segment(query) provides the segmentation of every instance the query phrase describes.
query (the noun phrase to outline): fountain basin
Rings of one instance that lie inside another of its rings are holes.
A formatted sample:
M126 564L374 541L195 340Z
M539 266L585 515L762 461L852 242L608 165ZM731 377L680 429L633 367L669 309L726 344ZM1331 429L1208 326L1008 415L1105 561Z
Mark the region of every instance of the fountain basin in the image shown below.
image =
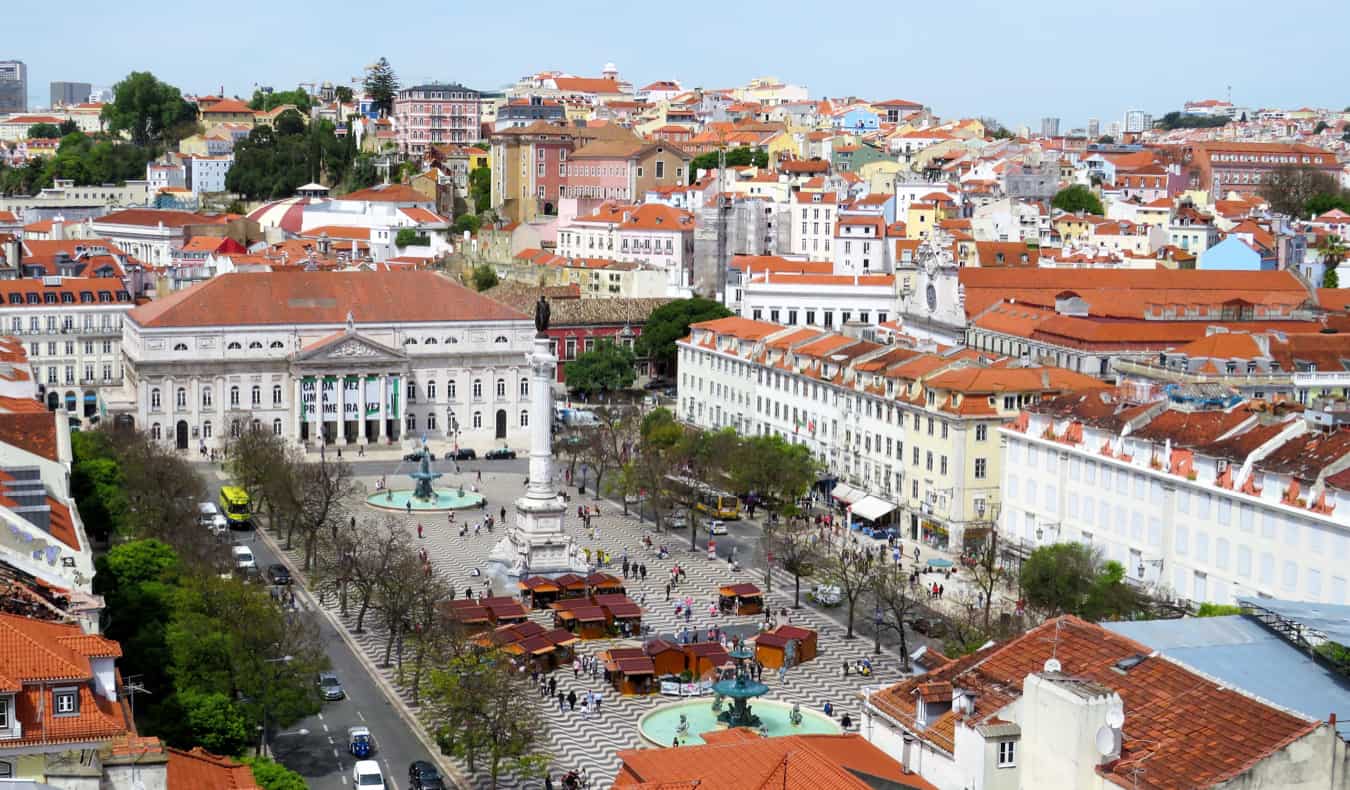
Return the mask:
M712 696L694 700L664 705L644 715L638 722L639 733L646 741L660 747L670 747L676 735L680 715L684 714L689 727L689 736L681 736L682 745L703 745L701 734L727 727L717 720L718 714L712 710ZM753 711L770 737L780 737L789 735L840 734L843 729L829 717L804 707L800 711L803 718L801 725L790 724L791 704L760 699L753 702Z
M370 506L378 509L407 512L409 502L413 512L442 512L480 507L485 498L480 494L466 491L461 495L457 489L433 488L434 498L426 499L416 498L412 489L381 491L366 497L366 503Z

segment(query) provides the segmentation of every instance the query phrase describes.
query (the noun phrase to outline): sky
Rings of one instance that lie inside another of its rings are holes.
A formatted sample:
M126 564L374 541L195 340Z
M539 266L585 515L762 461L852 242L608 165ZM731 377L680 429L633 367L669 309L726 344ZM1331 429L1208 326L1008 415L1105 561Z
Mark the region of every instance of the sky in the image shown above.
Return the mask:
M1350 28L1350 3L1343 0L1229 0L1222 4L1192 0L1135 0L1106 4L1096 0L969 0L959 3L850 3L744 0L686 0L680 3L515 0L511 3L405 0L395 2L239 0L222 3L74 0L56 14L39 3L16 3L5 10L0 59L20 58L29 66L30 105L46 106L50 80L112 84L132 70L148 70L187 93L224 92L247 97L258 84L286 90L304 82L347 83L381 55L388 58L404 84L438 80L495 90L533 72L554 69L595 77L611 61L636 88L659 79L678 79L685 87L726 88L766 75L808 87L811 97L854 95L873 100L900 98L922 102L944 117L993 116L1014 129L1024 124L1038 128L1041 116L1061 117L1063 130L1099 118L1103 127L1133 107L1160 115L1189 99L1223 98L1231 84L1233 102L1245 107L1350 106L1340 32Z

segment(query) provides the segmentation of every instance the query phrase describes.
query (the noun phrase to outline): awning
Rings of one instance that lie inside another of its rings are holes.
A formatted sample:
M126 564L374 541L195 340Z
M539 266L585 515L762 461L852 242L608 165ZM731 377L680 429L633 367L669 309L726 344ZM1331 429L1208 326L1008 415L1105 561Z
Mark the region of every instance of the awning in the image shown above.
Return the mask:
M831 496L835 499L846 504L851 504L864 497L865 492L844 483L838 483L831 491Z
M855 502L852 507L852 514L870 521L874 521L895 510L897 505L891 503L876 497L868 495Z

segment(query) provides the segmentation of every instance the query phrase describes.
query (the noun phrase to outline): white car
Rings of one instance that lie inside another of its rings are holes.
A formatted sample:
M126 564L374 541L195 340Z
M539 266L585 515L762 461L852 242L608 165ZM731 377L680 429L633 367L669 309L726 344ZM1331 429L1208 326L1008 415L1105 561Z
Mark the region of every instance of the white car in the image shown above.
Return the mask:
M373 760L360 760L355 763L352 777L354 785L358 788L367 788L377 790L385 790L386 786L379 764Z
M838 586L832 585L816 585L810 593L810 597L819 604L826 606L834 606L838 605L842 602L843 598L842 592Z
M235 569L239 571L246 572L256 571L257 567L253 553L249 547L236 545L231 548L231 553L233 560Z
M710 535L724 535L728 534L727 526L724 521L718 520L710 520L707 527Z

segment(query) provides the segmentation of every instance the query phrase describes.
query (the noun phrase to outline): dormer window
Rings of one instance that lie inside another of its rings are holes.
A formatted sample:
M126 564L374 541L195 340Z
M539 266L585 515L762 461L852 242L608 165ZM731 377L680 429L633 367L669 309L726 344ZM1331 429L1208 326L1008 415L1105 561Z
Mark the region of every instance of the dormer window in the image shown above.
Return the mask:
M79 716L79 693L77 688L60 688L53 691L53 712L55 716Z

